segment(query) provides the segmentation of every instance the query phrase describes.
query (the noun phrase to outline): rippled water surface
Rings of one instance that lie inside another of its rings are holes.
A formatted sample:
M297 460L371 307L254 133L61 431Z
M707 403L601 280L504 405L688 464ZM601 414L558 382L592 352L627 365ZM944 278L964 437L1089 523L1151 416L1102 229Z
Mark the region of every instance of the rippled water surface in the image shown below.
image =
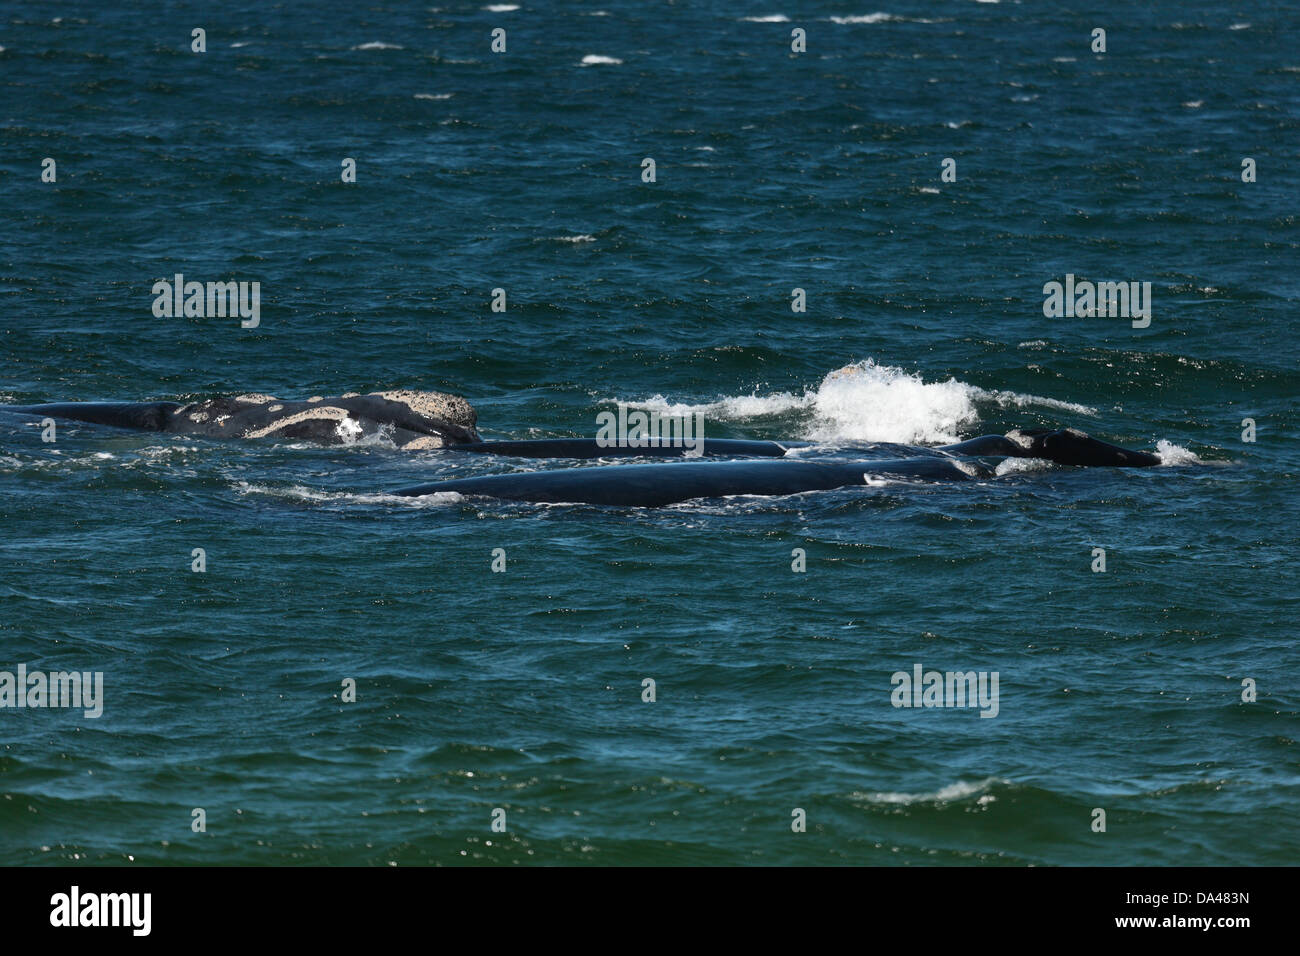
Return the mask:
M1274 4L1103 4L1081 12L1028 3L644 4L607 0L592 4L8 5L0 16L0 402L169 399L258 391L289 398L401 387L465 394L488 438L588 435L611 402L704 415L709 435L933 444L1016 427L1067 426L1166 455L1162 468L1081 470L1019 462L994 479L950 485L897 482L778 499L740 498L643 509L396 498L391 490L443 477L562 465L398 450L381 441L327 448L282 441L219 442L66 423L50 445L34 421L0 413L0 667L104 672L104 713L0 709L0 863L620 863L1115 864L1294 863L1300 850L1297 616L1297 206L1300 63L1296 9ZM152 315L154 281L171 275L261 282L261 323ZM1115 318L1045 318L1042 285L1067 275L1153 283L1150 327ZM999 710L894 708L890 675L916 666L999 673ZM1089 49L1096 26L1108 29L1108 53ZM206 29L207 53L190 52L192 28ZM790 52L793 28L807 30L807 53ZM206 549L207 573L190 572L192 549ZM507 52L490 52L493 28L507 30Z

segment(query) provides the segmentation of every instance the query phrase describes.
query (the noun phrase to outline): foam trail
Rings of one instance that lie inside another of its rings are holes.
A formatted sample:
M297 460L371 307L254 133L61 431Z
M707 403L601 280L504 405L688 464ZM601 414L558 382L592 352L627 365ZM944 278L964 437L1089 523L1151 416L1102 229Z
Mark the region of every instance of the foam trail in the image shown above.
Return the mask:
M276 486L241 481L235 483L239 494L255 494L319 504L364 504L412 506L424 508L446 506L462 502L465 498L457 492L438 492L418 498L405 497L386 493L359 493L323 491L302 485Z

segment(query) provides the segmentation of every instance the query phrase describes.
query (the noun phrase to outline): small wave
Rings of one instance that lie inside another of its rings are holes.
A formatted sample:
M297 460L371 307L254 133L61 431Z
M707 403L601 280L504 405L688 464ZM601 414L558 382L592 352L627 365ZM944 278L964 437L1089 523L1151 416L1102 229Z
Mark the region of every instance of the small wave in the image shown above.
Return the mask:
M482 8L488 12L500 13L518 11L520 8L519 4L490 4Z
M850 794L850 798L871 804L888 805L941 804L967 799L978 796L982 799L986 796L993 799L987 792L996 785L1010 782L996 777L989 777L977 782L958 781L933 792L917 793L895 792L858 792Z
M745 16L740 18L741 22L778 23L789 22L789 17L783 14L772 14L766 15Z
M1178 466L1205 463L1200 457L1187 448L1162 439L1158 441L1156 451L1160 458L1162 466Z
M446 100L451 98L455 95L452 93L441 93L437 94L419 93L414 95L414 98L418 100Z
M576 244L596 241L596 237L589 234L579 234L571 236L558 236L548 237L551 241L564 242Z
M318 503L398 505L417 508L439 507L463 501L463 496L455 492L438 492L418 497L397 495L389 493L367 493L322 491L301 485L275 486L239 481L235 485L240 494L256 494L285 499Z
M351 50L356 51L383 50L400 50L405 48L400 45L387 43L380 41L372 41L352 47Z
M891 21L901 19L893 14L882 12L870 13L872 14L841 16L833 16L829 18L831 22L842 25L855 24L868 24Z
M621 65L624 61L614 57L602 55L588 54L583 57L580 64L581 66L604 65Z

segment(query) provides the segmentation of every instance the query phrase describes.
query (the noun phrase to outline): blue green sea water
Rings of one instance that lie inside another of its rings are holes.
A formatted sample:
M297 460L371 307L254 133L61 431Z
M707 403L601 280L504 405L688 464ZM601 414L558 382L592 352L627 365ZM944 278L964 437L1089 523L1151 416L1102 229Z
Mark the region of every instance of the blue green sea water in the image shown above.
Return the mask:
M0 667L103 672L104 713L0 708L0 864L1291 864L1300 852L1300 674L1297 559L1300 48L1295 4L942 2L353 3L3 4L0 16L0 402L185 400L250 391L291 398L399 388L449 390L472 400L489 439L594 435L597 414L619 402L658 412L702 412L713 436L933 444L1019 427L1075 427L1133 448L1162 449L1167 465L1139 470L1020 466L992 479L951 485L897 482L799 496L696 501L661 509L396 498L391 490L433 479L568 463L507 461L362 443L222 442L65 423L51 444L32 420L0 414ZM261 322L153 316L153 283L172 275L261 282ZM1043 284L1067 276L1153 283L1152 322L1044 316ZM999 713L893 707L891 675L915 667L999 674Z

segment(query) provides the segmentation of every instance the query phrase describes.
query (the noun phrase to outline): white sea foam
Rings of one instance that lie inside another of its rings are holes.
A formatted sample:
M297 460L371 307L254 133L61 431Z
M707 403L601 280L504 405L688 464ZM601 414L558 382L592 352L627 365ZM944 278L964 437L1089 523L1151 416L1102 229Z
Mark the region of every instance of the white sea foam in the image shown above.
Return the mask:
M1157 442L1156 452L1160 457L1162 466L1175 466L1205 463L1195 453L1184 447L1163 439Z
M425 100L446 100L451 98L455 95L452 93L441 93L437 94L419 93L414 95L414 99Z
M335 431L343 444L355 444L359 438L363 435L364 431L363 427L357 422L348 416L344 416L337 424Z
M771 14L767 15L746 16L739 19L743 22L777 23L789 22L789 17L783 14Z
M995 474L999 476L1010 474L1040 472L1055 467L1054 463L1048 459L1030 458L1006 458L995 467Z
M892 14L884 12L876 12L871 14L842 16L830 16L830 21L840 25L851 24L869 24L901 19Z
M613 57L602 55L588 54L583 57L580 65L584 66L601 65L621 65L623 60Z
M275 486L239 481L236 487L240 494L256 494L293 500L332 504L369 504L396 505L419 508L439 507L463 501L463 496L455 492L438 492L422 496L404 496L387 493L362 493L323 491L301 485Z
M516 4L490 4L483 8L485 11L498 13L505 12L511 12L519 10L520 6Z
M828 373L817 387L800 394L789 392L727 396L702 404L674 402L659 394L639 401L626 401L627 406L674 416L703 413L707 420L741 421L760 417L799 414L805 418L800 438L823 442L846 441L894 442L908 444L941 444L959 441L979 422L981 404L1005 408L1043 407L1076 415L1096 415L1095 408L1035 395L983 389L952 378L939 382L926 382L918 375L868 359ZM611 403L621 400L612 398L602 400Z
M400 45L387 43L380 41L372 41L350 48L355 51L384 50L398 50L405 49Z
M946 803L961 800L978 795L985 796L994 785L1007 782L995 777L989 777L977 782L958 781L933 792L914 793L898 792L859 792L851 794L851 798L873 804L898 805L909 805L929 803Z

